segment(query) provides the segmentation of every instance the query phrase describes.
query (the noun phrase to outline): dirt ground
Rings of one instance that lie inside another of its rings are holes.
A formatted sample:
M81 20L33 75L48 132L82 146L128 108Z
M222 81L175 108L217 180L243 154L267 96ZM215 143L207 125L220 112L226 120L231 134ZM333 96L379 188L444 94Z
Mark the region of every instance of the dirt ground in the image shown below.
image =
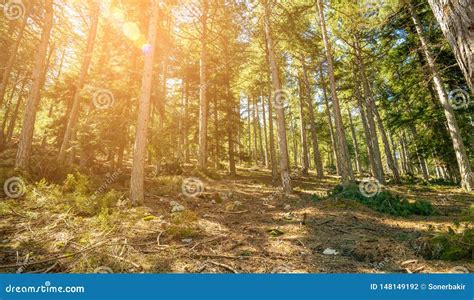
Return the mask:
M203 178L205 192L198 197L187 197L177 191L163 192L158 182L148 181L145 206L131 209L124 200L113 213L91 217L78 216L69 207L58 205L51 206L48 199L39 197L37 203L25 203L26 199L20 200L8 200L10 210L0 216L0 272L34 273L59 272L112 273L287 273L426 273L474 271L473 261L455 261L425 260L417 249L417 242L450 228L462 228L463 224L455 226L457 216L473 201L473 195L464 193L454 187L398 186L385 187L393 192L403 194L411 200L422 199L430 201L441 212L439 216L427 217L416 216L405 218L379 213L354 201L344 200L319 199L312 194L324 197L337 181L333 176L318 181L314 175L294 177L294 195L284 195L280 188L273 186L269 172L255 169L239 169L239 176L235 178L222 177L216 180ZM174 200L184 207L184 211L171 213L170 204Z

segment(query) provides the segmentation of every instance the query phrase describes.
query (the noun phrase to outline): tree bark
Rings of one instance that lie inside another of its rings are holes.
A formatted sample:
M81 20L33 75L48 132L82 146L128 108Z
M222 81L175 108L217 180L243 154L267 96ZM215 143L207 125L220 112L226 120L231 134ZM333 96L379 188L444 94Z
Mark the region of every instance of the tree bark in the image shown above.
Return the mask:
M144 202L144 175L146 148L147 142L148 123L150 112L150 102L152 86L152 81L156 44L156 40L159 14L160 10L160 0L152 0L152 6L148 34L148 42L151 47L151 51L146 55L141 87L139 107L134 150L131 176L130 199L134 205L141 204Z
M345 188L354 181L353 171L352 170L346 137L337 93L334 71L332 51L326 28L323 4L321 0L316 0L320 19L320 23L327 59L333 107L336 129L336 134L338 159L342 184Z
M269 168L270 161L269 160L269 147L268 143L267 124L266 117L265 100L263 92L263 86L261 95L262 101L262 112L263 118L262 116L263 124L264 138L265 146L264 150L265 158L265 167L268 168Z
M408 5L413 22L422 48L430 70L438 96L444 111L452 141L457 160L461 178L461 186L467 191L472 191L474 187L474 178L469 161L453 109L448 99L448 96L442 82L441 76L435 63L433 55L429 49L421 23L416 13L412 3L409 1Z
M275 107L277 120L277 127L280 155L280 171L283 189L286 193L292 193L292 188L290 174L286 129L284 110L283 106ZM279 96L278 94L283 92L277 63L275 55L270 23L272 16L271 2L268 0L265 1L265 11L264 15L266 42L268 50L268 58L274 93L275 98Z
M362 80L362 86L365 100L364 102L366 110L366 117L369 133L370 133L369 138L367 141L371 146L374 163L373 170L375 177L381 184L385 184L384 174L377 132L375 121L375 106L373 100L372 94L368 80L366 74L366 70L364 61L362 57L361 50L359 43L358 37L356 35L354 38L355 54L357 62L358 72L356 76L361 76Z
M331 138L331 142L329 146L330 150L328 154L330 158L330 164L332 167L332 163L335 163L336 171L339 176L339 167L337 157L338 157L337 150L336 141L334 131L334 127L328 99L326 82L325 81L322 68L322 62L319 66L320 83L323 93L323 100L325 105L329 128L330 138Z
M300 119L300 135L301 139L302 157L302 175L308 175L309 165L309 158L307 142L306 123L305 119L304 106L304 100L303 83L301 78L299 78L299 85L300 93L299 97Z
M88 37L86 50L80 74L79 79L73 99L72 107L62 143L57 160L61 163L64 163L70 144L72 134L75 130L75 128L80 112L80 94L88 75L90 65L92 60L92 56L95 44L95 39L96 39L100 10L97 2L91 2L91 25Z
M25 110L21 135L17 153L15 167L22 169L28 169L32 145L35 122L40 98L40 93L44 69L46 58L47 50L53 23L53 0L45 0L45 14L44 23L41 36L40 43L37 49L35 64L32 75L33 81L28 98L27 104Z
M263 144L261 125L260 120L259 101L259 97L256 97L255 100L255 105L256 119L258 138L259 143L260 159L261 161L265 162L265 154ZM262 103L263 101L263 95L262 97Z
M306 65L304 61L305 57L302 58L304 87L306 92L306 101L307 105L310 125L312 144L314 164L317 172L317 177L320 179L324 177L323 165L320 151L319 146L319 142L316 125L315 118L315 113L313 103L313 99L311 91L311 87L309 81ZM331 126L332 129L332 123Z
M29 9L27 6L24 18L22 19L17 37L10 51L10 55L3 72L2 80L0 84L0 108L2 107L4 99L6 89L10 78L10 74L14 64L19 47L23 37L29 16Z
M278 174L276 156L275 150L274 131L273 111L272 98L272 90L270 86L269 85L268 92L268 118L269 136L270 158L271 167L272 171L272 180L275 181L278 179ZM268 71L268 76L270 76L269 72Z
M198 165L201 168L206 168L207 160L207 133L208 113L207 90L207 32L208 28L207 24L208 20L208 0L202 0L201 32L201 36L200 41L201 45L200 62L200 95L199 128L199 142Z
M439 24L445 36L452 48L458 64L466 79L466 81L472 92L474 93L474 42L473 44L474 34L473 30L474 26L474 6L471 0L428 0L428 1Z
M360 158L360 153L356 135L355 127L354 126L352 117L351 112L352 111L348 108L347 110L349 119L353 144L355 155L356 171L357 169L358 174L362 174L362 168Z

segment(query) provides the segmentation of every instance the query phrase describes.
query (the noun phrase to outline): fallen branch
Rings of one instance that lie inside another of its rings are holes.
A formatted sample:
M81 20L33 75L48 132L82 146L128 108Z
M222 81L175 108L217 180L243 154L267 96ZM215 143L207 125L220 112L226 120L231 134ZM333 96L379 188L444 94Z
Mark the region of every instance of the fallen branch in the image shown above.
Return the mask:
M232 267L225 264L212 261L209 261L210 263L215 265L218 266L222 267L236 274L240 273L233 268Z

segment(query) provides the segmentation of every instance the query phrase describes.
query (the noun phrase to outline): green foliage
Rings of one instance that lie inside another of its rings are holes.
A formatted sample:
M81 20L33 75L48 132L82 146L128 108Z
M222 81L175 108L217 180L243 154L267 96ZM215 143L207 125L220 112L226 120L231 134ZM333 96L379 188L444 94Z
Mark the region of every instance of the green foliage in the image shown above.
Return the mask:
M474 204L471 204L468 208L461 213L461 221L465 221L469 223L474 224Z
M72 193L72 192L76 193L85 194L89 192L90 192L91 183L89 177L83 174L79 173L74 173L76 174L68 174L66 179L64 180L63 185L63 191L67 193Z
M359 202L377 211L393 215L405 217L412 215L421 215L425 216L434 215L435 211L431 203L423 200L417 200L413 203L408 201L406 198L396 195L395 195L388 191L383 191L372 197L366 197L360 193L358 186L352 185L344 189L341 185L337 185L330 193L329 198L335 199L354 200Z
M444 186L456 186L457 184L451 181L445 179L439 178L437 179L433 179L429 180L429 184L433 185Z
M116 206L117 202L122 198L123 194L113 190L104 193L100 193L97 191L91 193L91 181L89 177L79 173L74 174L68 174L68 175L63 184L63 193L69 204L73 206L77 210L80 215L89 216L93 216L101 213L105 210Z
M431 255L431 259L454 260L458 260L467 259L469 260L474 259L474 229L470 228L461 233L455 233L450 230L449 232L437 235L431 239L431 247L432 251Z
M103 212L104 209L109 209L115 207L117 202L122 198L122 194L114 190L112 190L104 194L92 195L83 194L75 192L66 196L69 202L70 202L80 215L87 216L93 216Z

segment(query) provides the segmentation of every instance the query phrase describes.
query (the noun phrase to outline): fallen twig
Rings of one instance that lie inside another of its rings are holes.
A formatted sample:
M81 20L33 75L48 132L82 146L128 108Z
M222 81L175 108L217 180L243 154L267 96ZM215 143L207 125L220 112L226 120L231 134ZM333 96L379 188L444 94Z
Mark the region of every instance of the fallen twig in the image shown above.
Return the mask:
M236 274L240 273L239 272L230 266L225 264L212 261L208 261L211 263L217 266L223 267L224 268Z
M238 211L234 212L230 211L221 211L222 213L233 214L241 214L249 212L248 210L243 210L245 211Z

